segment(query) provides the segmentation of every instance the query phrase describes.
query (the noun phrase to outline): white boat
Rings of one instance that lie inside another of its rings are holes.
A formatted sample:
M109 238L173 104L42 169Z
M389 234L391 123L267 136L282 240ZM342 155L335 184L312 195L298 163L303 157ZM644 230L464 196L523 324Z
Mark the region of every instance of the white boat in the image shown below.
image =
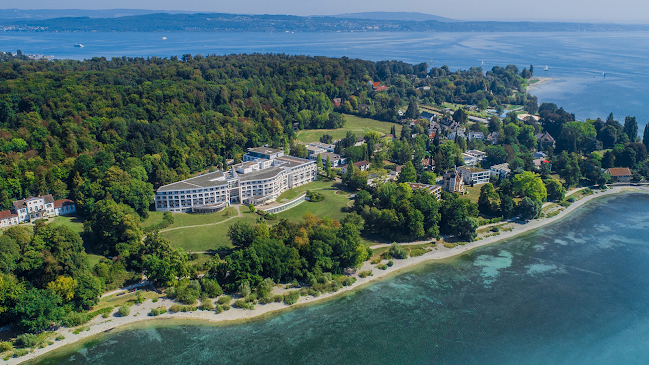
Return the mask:
M549 66L548 68L547 64L544 70L545 71L549 71Z
M166 37L162 37L162 40L166 40L168 38Z
M82 48L85 46L82 44L75 44L74 48L75 47Z

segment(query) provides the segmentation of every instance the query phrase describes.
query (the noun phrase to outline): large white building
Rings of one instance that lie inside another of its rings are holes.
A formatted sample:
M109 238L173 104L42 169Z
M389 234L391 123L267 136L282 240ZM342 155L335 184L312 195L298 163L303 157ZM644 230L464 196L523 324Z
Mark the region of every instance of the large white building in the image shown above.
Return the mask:
M227 172L218 171L209 173L160 187L156 192L155 203L157 211L210 213L218 211L232 204L257 204L275 199L285 191L316 180L317 176L317 167L314 161L284 155L283 151L270 148L262 147L258 148L249 148L247 153L243 156L243 162L234 166Z
M32 221L73 213L77 210L73 201L65 199L61 200L54 200L51 194L42 196L32 197L13 202L14 209L10 210L0 211L0 227L6 227Z
M460 175L461 175L463 180L465 184L484 184L489 182L490 176L490 170L486 170L478 168L466 166L460 166L457 170Z

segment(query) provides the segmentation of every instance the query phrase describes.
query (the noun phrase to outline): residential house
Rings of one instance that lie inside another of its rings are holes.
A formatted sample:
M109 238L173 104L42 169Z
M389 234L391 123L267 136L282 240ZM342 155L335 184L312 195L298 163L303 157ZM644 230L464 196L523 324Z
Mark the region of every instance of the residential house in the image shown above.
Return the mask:
M359 162L354 162L353 165L355 170L366 171L370 168L371 163L367 161L357 161ZM341 170L342 174L347 173L348 165L348 164L341 166Z
M533 158L547 158L547 154L543 153L545 152L538 151L533 154Z
M485 138L484 133L482 132L474 132L472 131L468 133L468 140L471 141L475 139L480 140L484 140Z
M336 98L332 99L332 101L335 107L336 107L340 106L342 101L341 98Z
M541 148L541 149L545 149L549 147L550 147L554 148L556 143L554 138L546 131L547 132L536 134L536 138L538 143Z
M465 153L475 157L479 162L483 161L486 157L486 153L482 151L476 150L467 150Z
M536 158L538 159L534 159L533 162L535 166L537 169L541 169L543 165L543 164L547 164L549 169L551 170L551 165L549 161L544 158Z
M366 143L364 139L364 137L362 137L358 136L356 141L354 145L355 146L360 146Z
M419 119L425 119L431 122L435 121L437 118L438 117L434 114L430 112L426 111L422 111L420 114Z
M462 137L462 138L466 139L465 130L464 128L457 128L456 130L448 134L447 137L448 140L454 140L458 137Z
M632 178L632 173L630 169L625 167L623 168L610 168L609 167L608 172L611 176L611 178L619 182L629 182Z
M444 191L453 193L454 192L462 193L462 194L466 192L461 174L457 170L453 170L446 173L443 178L442 187Z
M338 154L327 152L326 152L318 154L321 156L323 167L326 162L328 156L329 157L331 162L331 166L332 168L336 168L346 164L347 162L347 158L342 156ZM316 161L318 155L313 155L307 156L311 160Z
M473 122L482 124L487 125L489 124L489 121L486 119L474 116L468 116L468 120Z
M421 162L424 169L427 170L434 170L435 166L435 162L433 158L431 157L429 158L422 158Z
M31 222L35 220L42 219L73 213L77 210L73 201L65 199L63 200L54 200L51 194L41 196L31 197L13 202L13 210L0 211L0 227L5 227L19 224L25 222Z
M500 164L491 166L490 171L490 175L495 177L499 179L499 180L507 178L507 176L512 172L510 171L508 163L502 163L504 164Z
M467 166L462 166L457 169L463 180L465 184L481 184L488 183L490 178L490 171L484 169Z
M492 144L496 144L498 142L499 138L499 133L497 132L492 132L487 136L487 140Z
M466 153L462 153L461 156L463 160L465 166L474 166L478 164L478 159L474 156Z
M441 193L442 189L441 186L437 185L433 185L417 183L413 183L407 182L409 183L405 183L414 191L415 190L422 189L428 192L435 197L438 201L441 200Z

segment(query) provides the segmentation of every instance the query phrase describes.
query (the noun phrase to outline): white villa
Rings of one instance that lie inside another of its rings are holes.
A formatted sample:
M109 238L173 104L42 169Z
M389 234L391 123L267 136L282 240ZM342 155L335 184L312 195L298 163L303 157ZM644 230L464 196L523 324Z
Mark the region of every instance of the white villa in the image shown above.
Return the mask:
M219 211L232 204L238 203L255 205L275 199L285 191L317 180L317 167L314 161L290 156L284 156L284 151L263 147L258 148L249 148L247 153L243 156L244 162L233 166L231 170L225 172L219 171L209 173L160 187L156 192L155 203L157 211L210 213Z
M490 169L490 173L491 175L496 177L500 180L505 178L509 175L511 171L509 168L509 164L507 163L502 163L504 164L493 165Z
M477 185L478 184L484 184L489 182L490 176L490 171L478 168L465 166L462 166L457 169L458 173L462 176L462 178L465 184L471 184L472 182Z
M58 200L53 199L52 195L48 194L43 196L33 197L15 201L13 203L14 209L10 210L0 211L0 227L6 227L26 222L31 222L35 220L42 219L73 213L77 210L74 202L68 199Z

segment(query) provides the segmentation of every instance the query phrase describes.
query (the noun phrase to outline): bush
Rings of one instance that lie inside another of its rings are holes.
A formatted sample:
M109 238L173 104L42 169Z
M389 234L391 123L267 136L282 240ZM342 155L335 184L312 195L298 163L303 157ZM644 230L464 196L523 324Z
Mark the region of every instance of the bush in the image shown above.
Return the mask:
M0 342L0 352L4 352L9 351L14 349L13 345L11 342L7 341L2 341L4 342Z
M214 309L214 305L211 300L203 300L200 307L198 307L202 310L207 311Z
M222 313L224 311L223 307L219 304L220 305L216 305L215 309L216 313Z
M39 338L37 335L29 333L25 333L27 334L22 334L18 336L17 335L16 342L15 340L16 345L27 348L35 347L37 346L39 342Z
M128 316L130 313L130 306L126 305L123 305L119 307L118 312L122 318L123 317Z
M282 302L284 300L284 296L280 294L276 294L275 296L274 294L274 302Z
M238 299L234 301L233 305L238 308L252 310L254 309L254 303L250 302L247 302L243 299Z
M29 352L29 350L27 349L16 349L13 354L13 357L17 358L20 357L27 355Z
M56 336L55 339L56 341L60 341L65 339L65 336L61 334L60 334Z
M491 229L492 232L500 232L500 228L497 226L493 226Z
M244 298L247 303L251 303L256 304L257 302L257 294L253 293L254 294L250 294Z
M565 200L571 203L575 202L576 200L577 199L573 196L570 196L565 199Z
M325 196L321 193L308 190L306 193L306 197L312 202L319 202L325 199Z
M377 265L377 268L381 270L385 270L389 267L388 266L384 264L381 264Z
M143 303L145 300L145 299L142 293L138 290L136 293L136 302L139 304Z
M221 305L223 309L223 310L227 311L231 309L231 308L230 304L225 304Z
M372 270L366 270L368 271L363 271L358 274L359 277L364 278L368 277L369 276L373 276Z
M390 247L388 251L391 257L395 258L396 259L405 259L408 257L408 253L405 248L395 243L393 243Z
M389 267L392 267L394 265L394 261L393 260L389 260L387 263L388 268Z
M238 292L242 297L244 297L248 296L251 292L251 288L249 282L245 281L239 285Z
M350 286L354 284L356 280L356 278L354 277L347 277L342 283L343 286Z
M198 309L194 306L186 305L182 305L175 303L177 304L173 304L169 309L169 310L171 313L183 312L190 312L195 311Z
M377 258L373 260L370 263L374 265L379 264L381 262L381 258Z
M287 305L292 305L296 303L297 303L298 300L300 296L300 293L297 291L291 291L285 294L284 295L283 302Z
M415 257L420 256L426 253L426 250L422 248L417 248L410 251L410 255L411 257Z
M151 309L150 316L158 316L160 315L160 311L156 308L152 308L154 309Z
M295 288L300 286L299 285L299 284L297 280L295 279L293 279L292 283L291 281L291 286Z
M157 303L159 299L157 298L153 298L152 301L153 303Z
M211 279L204 277L203 277L200 282L203 292L204 292L211 298L215 298L223 294L223 291L221 287L216 280Z
M227 295L223 296L222 296L217 299L217 302L222 305L224 304L228 304L232 301L232 297Z

